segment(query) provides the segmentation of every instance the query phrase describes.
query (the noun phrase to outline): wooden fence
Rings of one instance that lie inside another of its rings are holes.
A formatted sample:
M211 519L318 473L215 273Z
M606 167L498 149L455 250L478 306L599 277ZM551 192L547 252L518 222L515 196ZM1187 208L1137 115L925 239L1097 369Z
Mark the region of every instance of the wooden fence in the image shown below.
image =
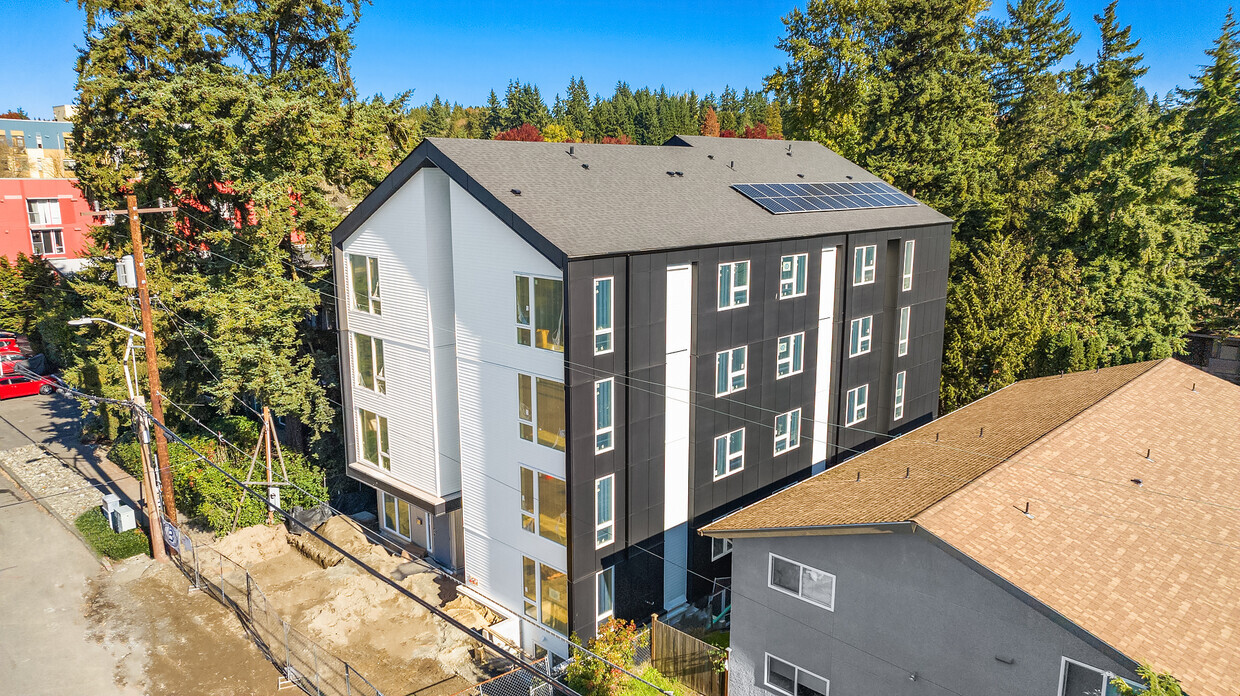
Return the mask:
M727 690L728 674L723 666L726 652L662 622L654 616L650 625L651 664L663 675L678 681L702 696L726 696Z

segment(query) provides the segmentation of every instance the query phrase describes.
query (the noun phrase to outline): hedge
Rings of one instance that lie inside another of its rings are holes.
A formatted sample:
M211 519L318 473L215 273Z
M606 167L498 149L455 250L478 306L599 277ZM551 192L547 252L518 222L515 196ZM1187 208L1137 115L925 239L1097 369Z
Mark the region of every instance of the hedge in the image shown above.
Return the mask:
M75 526L97 552L116 560L122 560L140 554L150 555L151 551L149 538L140 528L120 533L113 532L101 508L94 507L81 514L75 521Z

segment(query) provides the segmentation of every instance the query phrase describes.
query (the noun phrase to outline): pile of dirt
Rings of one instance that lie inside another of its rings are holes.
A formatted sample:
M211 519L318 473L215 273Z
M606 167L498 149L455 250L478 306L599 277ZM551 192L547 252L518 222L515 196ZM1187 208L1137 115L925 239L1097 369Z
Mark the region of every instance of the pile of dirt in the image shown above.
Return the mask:
M376 547L367 538L364 530L357 522L344 515L336 515L325 522L317 528L317 532L347 552L360 557L368 554Z
M287 551L288 541L288 533L282 525L269 526L257 525L238 530L213 544L213 548L241 566L248 567L276 557Z
M344 555L324 544L320 539L308 534L297 536L290 536L287 541L305 556L323 568L328 568L336 566L344 560Z
M499 621L503 618L487 607L463 595L458 595L457 598L443 605L444 612L469 627L475 629L483 629Z

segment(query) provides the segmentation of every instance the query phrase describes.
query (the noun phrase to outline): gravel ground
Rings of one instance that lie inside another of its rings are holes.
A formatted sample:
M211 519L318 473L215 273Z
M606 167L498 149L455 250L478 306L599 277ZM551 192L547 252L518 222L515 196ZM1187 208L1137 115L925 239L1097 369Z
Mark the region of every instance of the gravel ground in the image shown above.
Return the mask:
M101 504L102 494L75 470L67 466L37 445L28 445L0 452L0 458L6 467L20 478L25 487L37 497L43 505L54 510L70 523L87 510Z

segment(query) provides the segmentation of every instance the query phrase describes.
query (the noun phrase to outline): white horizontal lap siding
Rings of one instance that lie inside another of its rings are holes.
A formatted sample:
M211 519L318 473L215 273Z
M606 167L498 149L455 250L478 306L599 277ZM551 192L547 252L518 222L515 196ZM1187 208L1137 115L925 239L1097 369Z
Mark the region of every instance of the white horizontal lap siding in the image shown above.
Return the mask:
M349 374L341 381L350 389L355 409L367 409L388 419L389 449L392 460L392 475L422 490L439 496L456 491L440 490L438 444L436 439L427 251L425 178L419 173L379 208L341 247L346 256L346 275L336 287L347 295ZM382 395L355 385L354 332L383 339L388 392ZM350 253L378 258L382 315L354 310L347 258ZM361 439L355 410L346 421L353 430L358 450L349 455L360 460Z
M565 474L565 453L519 438L517 376L519 372L565 382L563 354L516 344L515 274L562 278L562 272L455 183L450 184L451 193L459 399L462 507L467 580L483 593L519 614L522 608L521 555L567 572L567 549L521 528L519 467L524 466L563 478Z

